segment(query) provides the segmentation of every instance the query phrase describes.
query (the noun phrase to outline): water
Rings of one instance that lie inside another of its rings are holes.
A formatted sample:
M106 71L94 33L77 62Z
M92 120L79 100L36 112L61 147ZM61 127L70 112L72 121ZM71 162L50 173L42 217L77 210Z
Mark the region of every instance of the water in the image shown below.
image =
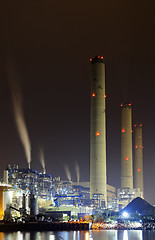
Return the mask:
M155 240L155 230L148 231L136 230L96 230L94 231L70 231L40 232L20 232L6 233L0 232L0 240Z

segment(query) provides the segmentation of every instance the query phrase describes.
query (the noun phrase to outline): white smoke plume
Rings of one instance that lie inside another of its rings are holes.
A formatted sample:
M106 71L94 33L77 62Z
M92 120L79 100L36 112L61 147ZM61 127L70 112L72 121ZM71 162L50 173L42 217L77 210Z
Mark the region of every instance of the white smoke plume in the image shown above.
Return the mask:
M23 109L22 104L21 97L19 89L17 90L18 89L14 87L13 92L13 105L15 121L16 123L19 135L24 148L26 157L27 159L28 165L30 168L31 156L31 146L26 125L24 118Z
M69 182L71 182L71 174L67 165L66 163L64 166L64 167L66 174L67 177Z
M75 162L75 167L77 179L77 183L79 183L80 179L80 173L79 166L76 160Z
M44 175L46 172L45 166L45 162L44 153L42 147L40 149L40 160L43 170Z
M24 148L25 153L29 168L30 168L31 156L31 146L27 128L26 125L24 117L23 109L21 96L21 92L18 85L17 86L15 70L13 65L11 61L10 61L8 65L8 75L11 85L12 94L13 104L13 109L15 121L17 128L22 144Z

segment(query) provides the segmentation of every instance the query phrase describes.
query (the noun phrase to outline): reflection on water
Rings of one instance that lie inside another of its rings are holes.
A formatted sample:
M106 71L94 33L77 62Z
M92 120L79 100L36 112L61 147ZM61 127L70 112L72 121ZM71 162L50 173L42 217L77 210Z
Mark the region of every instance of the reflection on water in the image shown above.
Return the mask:
M124 230L123 235L123 240L128 240L128 231L126 230Z
M155 240L155 230L148 231L136 230L108 230L96 230L94 231L58 231L52 232L54 231L44 232L22 232L4 233L0 232L0 240L103 240L101 239L108 240Z

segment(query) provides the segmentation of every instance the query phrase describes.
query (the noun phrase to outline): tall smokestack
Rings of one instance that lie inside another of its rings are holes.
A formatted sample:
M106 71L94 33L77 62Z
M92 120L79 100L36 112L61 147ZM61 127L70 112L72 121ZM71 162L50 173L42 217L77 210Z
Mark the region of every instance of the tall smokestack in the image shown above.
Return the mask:
M122 126L121 133L121 188L128 188L132 189L133 187L133 168L132 149L132 111L131 104L129 103L125 103L121 105L122 110L121 119L121 128Z
M140 188L141 194L142 192L142 197L144 196L144 192L143 179L143 151L142 134L142 124L138 124L140 125L135 125L135 153L134 170L134 180L135 188Z
M90 199L94 195L99 196L101 200L105 201L105 206L107 202L107 189L106 184L107 180L106 173L106 126L105 103L105 96L106 98L105 91L105 61L103 57L98 56L90 60L91 64L91 80L90 115Z

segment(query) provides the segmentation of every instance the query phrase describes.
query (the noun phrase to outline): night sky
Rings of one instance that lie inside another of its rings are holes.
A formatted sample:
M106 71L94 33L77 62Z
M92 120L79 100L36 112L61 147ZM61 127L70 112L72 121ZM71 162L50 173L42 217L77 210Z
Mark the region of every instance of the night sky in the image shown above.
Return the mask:
M4 0L0 8L0 166L1 174L8 164L17 164L22 168L26 168L27 164L25 155L14 120L10 84L7 71L8 62L11 57L22 94L24 113L31 141L32 153L32 160L31 167L39 171L43 170L39 160L39 149L41 145L44 150L47 172L55 176L61 176L65 181L66 177L63 164L67 164L71 172L72 180L76 181L75 162L78 162L80 169L80 181L89 181L89 145L90 65L89 58L97 55L104 56L106 60L106 82L107 130L107 161L108 183L120 188L120 149L121 111L120 104L125 101L131 102L133 106L133 124L143 123L144 167L144 179L145 199L151 203L155 203L155 193L154 189L155 175L155 55L155 21L153 1L136 1L130 0L122 1L118 0L78 1L45 0L21 1Z

